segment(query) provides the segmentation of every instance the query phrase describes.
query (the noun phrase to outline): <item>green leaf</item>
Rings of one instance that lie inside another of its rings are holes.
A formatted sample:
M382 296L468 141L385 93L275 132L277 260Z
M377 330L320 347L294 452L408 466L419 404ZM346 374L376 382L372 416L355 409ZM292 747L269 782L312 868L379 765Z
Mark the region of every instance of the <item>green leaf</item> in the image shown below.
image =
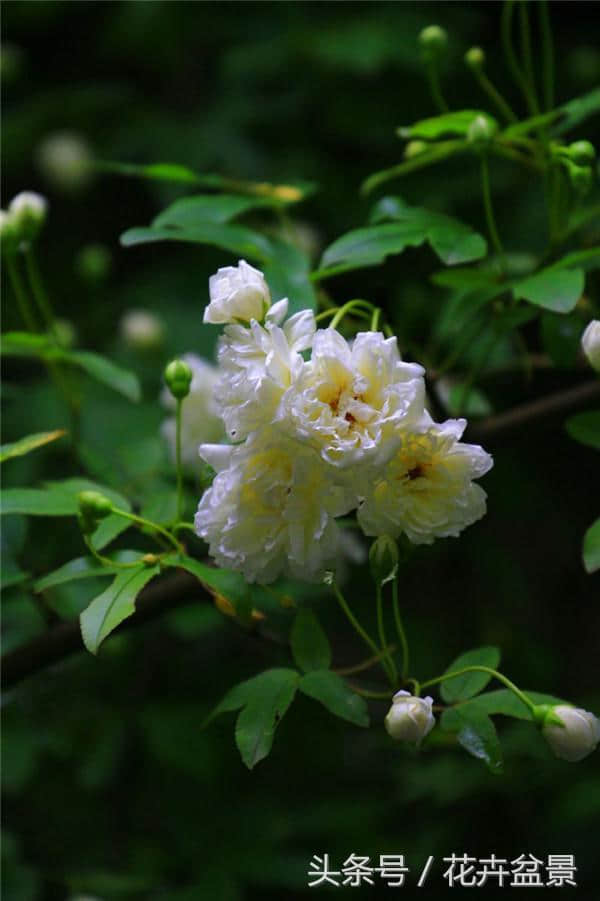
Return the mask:
M508 140L525 135L533 130L545 127L560 118L560 109L556 109L549 112L538 115L522 120L507 127L503 130L500 137L504 140Z
M73 478L62 481L49 482L45 483L43 488L12 488L3 490L0 494L2 515L18 513L29 515L52 516L63 516L76 515L78 511L78 495L81 491L88 490L97 491L107 496L116 506L129 511L130 505L126 498L113 490L86 479Z
M96 654L102 642L118 625L135 612L135 600L146 584L160 572L159 566L155 565L123 570L118 574L111 585L90 603L80 616L81 631L84 644L91 653Z
M152 180L189 183L218 188L223 183L223 178L216 174L199 174L181 164L164 163L145 165L139 165L107 161L97 162L96 167L102 171L127 176L139 177Z
M447 722L451 722L454 715L459 710L461 714L470 715L472 711L485 713L489 715L499 714L524 720L532 720L531 710L509 689L499 689L479 695L463 702L459 702L456 706L444 712L442 716ZM536 704L548 704L552 705L569 703L561 699L548 694L531 691L523 692Z
M400 253L408 246L419 246L427 240L441 260L448 265L479 259L487 253L487 245L485 239L466 225L442 214L415 207L409 207L400 202L395 208L389 203L385 208L380 204L374 213L375 219L392 218L397 221L391 224L379 224L351 231L337 240L324 251L316 277L326 277L330 274L382 263L388 255Z
M585 570L590 574L600 569L600 517L589 527L584 536L583 547L583 560Z
M26 581L29 579L29 573L22 570L16 560L10 556L3 553L1 558L0 577L0 588L3 590Z
M163 227L133 228L126 231L120 238L120 243L126 247L162 241L179 241L212 245L244 257L248 257L262 261L270 258L272 251L271 243L266 237L240 225L203 222L192 227L176 229Z
M294 670L286 668L274 668L266 671L235 686L226 695L210 716L209 721L219 714L242 708L236 723L236 743L246 766L251 769L270 752L276 727L291 704L298 686L299 674Z
M192 228L199 224L208 223L226 223L240 215L256 208L278 206L282 205L274 198L243 195L213 194L180 198L172 204L155 218L152 223L152 228L172 227L177 228Z
M336 716L360 726L365 727L369 725L369 717L366 701L349 687L339 675L323 668L322 670L314 670L301 677L299 688L301 692L319 702L329 711Z
M327 670L331 664L331 649L328 639L317 618L313 611L307 608L301 608L296 615L291 632L291 647L294 660L298 667L306 672L314 670Z
M469 754L484 761L492 773L501 774L503 770L503 755L494 723L487 714L477 709L465 710L464 709L445 711L441 719L442 728L447 731L457 732L457 739L459 743Z
M572 438L581 443L600 450L600 410L592 410L573 415L566 421L565 426L568 433Z
M275 239L271 239L271 245L270 258L264 270L264 274L274 299L280 299L286 296L289 300L288 315L292 315L304 309L317 310L317 297L312 283L310 279L310 262L307 256L296 247L288 243Z
M443 699L448 703L465 700L481 692L493 676L484 672L470 672L445 681L440 685L440 693ZM497 647L485 646L465 652L457 657L445 672L450 673L471 666L478 665L496 669L500 660L500 653Z
M182 568L196 577L211 593L220 595L232 604L237 615L243 623L250 624L253 605L252 594L256 587L248 585L241 573L228 570L215 568L186 555L174 554L163 558L163 565Z
M434 144L420 153L405 160L401 163L389 168L374 173L367 178L361 186L361 192L366 195L382 184L395 178L400 177L448 158L458 152L464 151L467 147L466 142L453 140Z
M588 118L600 112L600 88L596 88L581 97L575 98L563 105L559 109L562 117L560 121L553 129L553 133L557 135L562 134L570 130Z
M107 576L119 573L121 569L117 565L110 567L101 563L93 557L89 556L74 559L36 581L33 586L34 591L38 593L61 584L105 575ZM117 563L129 563L142 558L140 551L120 550L110 556Z
M12 458L25 455L38 448L46 444L56 440L67 433L63 429L50 432L38 433L30 435L10 444L5 444L0 446L0 463Z
M51 359L56 359L83 369L92 379L114 390L134 402L138 402L141 397L141 389L138 377L133 372L126 370L99 354L89 351L52 351L47 355Z
M488 288L498 285L498 276L496 272L490 270L467 267L457 267L450 269L443 269L432 274L430 278L433 283L442 287L447 287L455 289L475 290Z
M556 265L541 270L537 273L517 283L513 288L514 299L523 299L537 306L559 313L568 313L573 310L582 294L584 289L585 278L583 269L564 269Z
M405 139L437 140L446 136L461 137L466 137L470 127L477 117L483 117L494 131L498 129L498 122L486 112L479 110L460 110L442 114L438 116L421 120L408 127L399 127L398 134Z
M50 338L46 335L33 334L28 332L7 332L0 336L0 354L9 356L42 357L45 350L52 345Z

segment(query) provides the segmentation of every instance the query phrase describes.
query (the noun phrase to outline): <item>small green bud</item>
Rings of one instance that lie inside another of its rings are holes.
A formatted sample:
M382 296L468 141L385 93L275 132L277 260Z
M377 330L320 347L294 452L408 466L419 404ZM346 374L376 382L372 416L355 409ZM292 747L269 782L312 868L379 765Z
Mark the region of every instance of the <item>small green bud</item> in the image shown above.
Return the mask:
M419 35L419 43L423 50L429 55L438 55L445 50L448 40L447 33L444 29L437 25L430 25L422 30Z
M69 319L59 318L54 320L54 332L55 330L57 340L60 346L66 349L70 349L76 344L77 338L77 333L74 325Z
M90 283L99 283L105 280L110 273L112 266L112 256L110 250L104 245L97 243L93 243L84 246L78 253L75 259L75 268L78 274L81 279Z
M369 554L369 559L371 574L375 583L381 586L394 579L397 573L399 558L397 543L394 539L387 535L382 535L375 540L371 546Z
M82 517L91 520L100 520L111 514L113 510L113 506L110 500L99 492L91 490L80 492L78 496L79 509Z
M589 140L581 140L570 144L568 147L569 154L574 163L580 166L584 166L593 163L596 153L594 146Z
M491 140L496 130L496 128L492 120L482 115L478 115L474 119L468 129L467 134L467 141L472 144L476 144L483 145Z
M177 399L183 399L189 394L191 383L193 378L193 374L189 365L182 360L177 359L169 363L165 370L164 377L167 386L173 396Z
M48 205L45 198L35 192L25 191L15 196L9 204L9 214L18 233L20 241L29 242L36 238L46 219Z
M473 70L476 71L483 69L485 62L485 54L481 47L474 46L467 51L464 58L466 65Z
M0 240L2 253L13 254L17 251L19 243L19 232L16 226L12 215L4 210L0 210Z
M561 162L567 172L570 181L575 191L584 194L588 191L592 183L592 170L590 166L579 166L569 160L563 158Z
M426 142L419 140L414 140L409 142L406 146L404 150L404 155L405 159L410 159L415 157L427 150L428 146Z

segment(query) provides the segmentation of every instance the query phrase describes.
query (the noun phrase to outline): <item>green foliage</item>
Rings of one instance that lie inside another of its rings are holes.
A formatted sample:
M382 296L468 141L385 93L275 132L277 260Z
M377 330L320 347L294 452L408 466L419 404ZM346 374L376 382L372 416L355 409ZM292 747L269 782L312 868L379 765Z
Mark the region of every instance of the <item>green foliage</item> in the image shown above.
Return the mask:
M298 685L299 691L319 702L333 715L359 726L365 727L369 725L368 707L365 700L350 688L339 675L329 670L321 669L316 669L303 675Z
M111 558L116 562L113 567L99 561L93 557L82 557L76 558L64 564L59 568L36 580L33 587L36 592L42 592L54 587L70 582L105 576L114 575L122 571L119 564L133 562L141 558L140 553L132 550L115 551Z
M54 430L56 431L33 434L12 443L6 444L0 446L0 463L12 458L25 455L38 448L52 442L65 435L65 430Z
M586 572L593 573L600 569L600 517L589 527L584 536L583 547L583 561Z
M435 117L421 120L408 127L402 127L398 129L398 134L405 139L438 140L449 136L456 137L466 137L474 121L479 117L483 118L493 131L497 130L498 124L494 118L482 110L466 110L451 111Z
M490 673L480 672L469 672L454 678L445 680L441 685L440 690L443 699L449 703L467 700L483 690L492 677ZM446 670L445 673L457 672L462 669L471 666L483 666L494 669L498 666L500 659L500 653L497 647L487 646L468 651L458 656Z
M471 755L484 761L489 770L496 775L502 774L504 767L502 750L494 723L486 713L478 708L467 708L449 709L443 713L441 723L444 730L455 732L458 743Z
M569 435L578 442L596 449L600 451L600 411L592 410L569 417L565 423L565 427Z
M96 654L102 642L118 625L135 612L135 600L147 583L159 573L159 566L143 566L123 569L107 589L94 599L80 616L81 633L85 646L92 654Z
M295 617L291 632L291 647L294 660L298 667L305 672L316 670L327 670L331 664L331 648L326 635L313 611L307 608L301 608Z
M524 299L532 304L557 313L569 313L574 309L583 292L585 277L582 269L565 269L554 266L542 270L518 283L513 288L513 296L517 299Z

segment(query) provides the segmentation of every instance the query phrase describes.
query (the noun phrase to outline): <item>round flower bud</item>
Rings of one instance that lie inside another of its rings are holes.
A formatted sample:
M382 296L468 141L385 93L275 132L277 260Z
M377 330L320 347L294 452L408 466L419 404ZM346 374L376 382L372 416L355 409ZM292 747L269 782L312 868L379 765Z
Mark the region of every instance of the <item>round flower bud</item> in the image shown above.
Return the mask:
M590 166L580 166L568 160L564 163L568 173L569 179L575 191L584 194L590 189L592 182L592 170Z
M227 267L219 269L209 280L210 302L204 312L203 322L212 324L247 323L254 319L259 322L263 320L271 305L270 293L263 274L242 259L237 267Z
M140 309L134 309L128 311L122 318L120 324L120 332L125 341L131 348L141 351L153 350L161 346L164 338L165 329L162 320L157 316L149 311Z
M551 708L542 727L542 733L547 741L556 757L571 762L578 762L591 753L596 747L600 741L600 720L593 714L585 710L567 705L558 705ZM557 722L557 718L561 721L562 725Z
M169 363L165 370L164 377L167 386L174 398L180 400L186 397L189 393L193 375L192 370L188 364L182 360L177 359Z
M466 65L470 68L477 71L482 69L485 64L485 55L483 49L477 46L473 46L467 51L464 58Z
M419 155L429 148L426 142L419 140L414 140L409 142L404 149L404 158L409 159L413 158Z
M394 695L392 705L385 719L385 726L387 731L393 739L413 744L418 746L435 725L435 718L432 712L433 699L429 697L423 698L412 696L406 691L399 691Z
M600 320L592 320L587 326L582 335L581 340L582 349L590 364L596 371L600 372Z
M4 210L0 210L0 240L2 252L11 254L16 252L18 248L20 236L12 215Z
M54 187L66 191L75 191L87 186L92 173L92 155L88 144L81 136L75 133L65 131L51 134L46 137L38 147L36 155L38 166L42 174Z
M445 50L448 40L446 31L438 25L432 25L425 28L420 32L419 39L419 43L423 49L429 54L436 55Z
M596 153L594 146L589 140L581 140L570 144L568 147L568 151L571 158L577 165L584 166L593 163Z
M477 115L473 120L470 125L467 132L467 141L472 144L485 144L492 138L496 130L496 127L491 119L483 115Z
M69 349L75 345L77 338L77 333L74 325L69 319L59 318L54 320L54 329L58 343L62 348Z
M371 546L369 554L369 559L371 574L376 584L382 586L395 578L397 572L399 559L397 543L394 539L387 535L382 535L375 540Z
M98 283L104 281L110 273L112 265L112 256L110 251L106 246L97 243L93 243L85 246L79 251L75 260L75 267L78 275L84 280L91 283Z
M35 239L46 219L48 205L45 198L35 192L25 191L15 196L9 205L9 214L19 235L20 241L31 241Z
M104 495L99 492L92 490L80 492L78 496L79 509L81 514L85 519L94 520L102 519L111 514L113 510L113 506L110 500Z

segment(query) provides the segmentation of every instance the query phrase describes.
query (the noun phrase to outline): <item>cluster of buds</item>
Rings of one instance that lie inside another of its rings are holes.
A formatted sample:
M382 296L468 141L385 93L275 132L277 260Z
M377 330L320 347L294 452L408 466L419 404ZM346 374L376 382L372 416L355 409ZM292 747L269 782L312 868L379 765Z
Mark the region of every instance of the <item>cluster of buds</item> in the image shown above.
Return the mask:
M0 210L0 236L3 252L8 253L15 253L21 245L27 245L35 240L46 219L48 203L44 197L34 192L24 191L15 196L11 201L7 210Z

